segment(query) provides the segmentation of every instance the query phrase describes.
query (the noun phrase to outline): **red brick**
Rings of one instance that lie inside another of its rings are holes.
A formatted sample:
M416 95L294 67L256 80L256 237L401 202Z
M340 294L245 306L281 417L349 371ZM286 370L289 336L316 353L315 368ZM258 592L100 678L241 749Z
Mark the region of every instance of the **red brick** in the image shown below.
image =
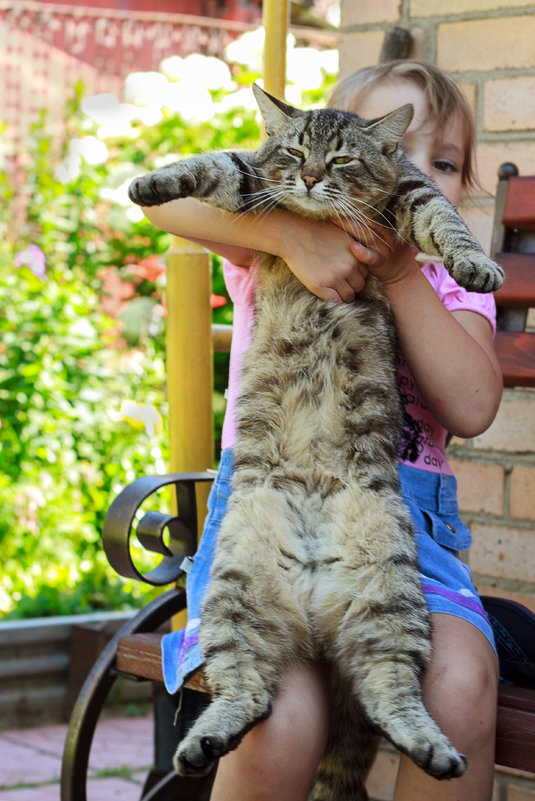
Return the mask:
M482 11L502 10L506 8L518 8L531 5L533 0L449 0L446 5L443 0L411 0L410 7L410 16L443 16L457 14L470 13Z
M524 393L511 393L506 391L496 418L487 431L472 440L473 448L478 449L490 449L508 452L529 453L535 453L535 397L531 390Z
M343 76L357 69L377 63L383 43L384 35L383 31L376 31L371 31L348 33L342 36L340 40L339 54L340 60L340 75Z
M477 148L477 164L478 176L483 189L493 195L495 194L498 177L498 167L505 162L511 162L517 165L520 175L526 175L535 174L535 141L522 141L510 142L504 141L497 143L481 142Z
M520 77L508 78L486 81L484 88L484 127L486 131L497 132L531 130L535 129L535 76L524 76ZM532 30L535 37L535 29ZM535 55L535 47L532 51Z
M510 479L510 513L512 517L529 520L535 520L535 467L522 466L520 465L513 468Z
M535 18L530 15L467 20L441 24L438 28L437 39L437 64L446 71L455 73L469 70L486 71L496 69L515 69L528 68L535 65L535 50L532 45L535 35Z
M61 757L44 752L43 748L45 741L41 741L41 751L37 750L22 743L12 742L5 737L0 737L0 751L2 755L2 767L0 779L0 784L6 787L23 783L30 783L51 782L60 777L61 771Z
M349 2L341 3L341 24L342 30L345 26L352 25L360 25L387 22L394 22L399 20L401 0L382 0L378 4L377 0L359 0L359 3Z
M469 553L469 563L472 570L478 574L524 581L533 581L535 576L535 530L510 527L503 525L487 525L480 523L473 523L471 527L473 538L473 543Z
M504 510L504 468L497 465L490 465L455 459L450 459L450 464L457 478L458 484L458 490L459 506L462 511L483 512L495 515L502 515Z

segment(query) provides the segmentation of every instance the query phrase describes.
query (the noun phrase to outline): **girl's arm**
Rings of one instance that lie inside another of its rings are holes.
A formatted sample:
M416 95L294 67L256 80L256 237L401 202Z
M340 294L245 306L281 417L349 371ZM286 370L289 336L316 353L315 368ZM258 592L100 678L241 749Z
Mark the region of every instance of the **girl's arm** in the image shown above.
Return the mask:
M486 430L496 415L502 392L502 374L494 349L491 326L483 316L471 311L449 312L442 303L407 247L381 248L368 248L360 243L354 243L352 251L363 260L368 269L382 280L385 293L391 304L395 319L401 349L423 397L436 419L451 433L464 438L476 436Z
M299 280L314 294L323 299L337 302L350 301L364 286L367 268L349 251L353 238L341 228L329 222L311 221L291 213L276 209L262 215L230 213L201 202L193 198L171 200L163 205L144 208L144 213L156 226L171 233L194 241L242 266L249 266L257 250L282 257Z

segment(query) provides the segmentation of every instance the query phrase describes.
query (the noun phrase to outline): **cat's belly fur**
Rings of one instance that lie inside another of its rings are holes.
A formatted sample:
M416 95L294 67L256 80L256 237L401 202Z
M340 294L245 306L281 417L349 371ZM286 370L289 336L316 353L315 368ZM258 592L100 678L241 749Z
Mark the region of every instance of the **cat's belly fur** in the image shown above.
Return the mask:
M323 496L358 480L371 460L380 463L395 460L400 416L394 368L395 345L390 309L374 285L370 286L368 295L350 304L327 303L310 294L284 267L277 275L277 281L269 274L270 285L265 293L259 291L254 340L244 360L238 409L238 441L234 452L237 474L243 473L248 482L263 484L267 481L275 487L290 489L292 483L305 489L308 498L314 491Z
M389 307L372 284L367 296L351 304L324 303L308 292L291 276L259 294L255 337L245 359L242 375L242 392L238 406L238 437L234 453L235 472L228 513L220 532L222 561L216 556L214 576L221 566L252 559L244 574L258 576L258 559L271 583L262 590L274 606L282 603L302 656L310 659L325 652L346 614L364 614L371 597L382 597L387 587L377 588L377 582L393 583L392 569L401 561L415 563L414 543L406 535L412 526L398 489L397 461L400 409L394 366L395 341ZM360 590L347 609L340 609L340 587L349 585Z

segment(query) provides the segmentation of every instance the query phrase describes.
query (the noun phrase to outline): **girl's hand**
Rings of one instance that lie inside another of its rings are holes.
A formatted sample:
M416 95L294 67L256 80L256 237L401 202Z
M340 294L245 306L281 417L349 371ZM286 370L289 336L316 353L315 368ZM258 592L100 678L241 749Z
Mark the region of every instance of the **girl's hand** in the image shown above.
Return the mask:
M288 215L285 224L281 231L275 252L284 260L297 278L314 294L324 300L340 303L352 301L363 288L368 274L368 269L365 258L360 259L358 254L352 253L351 248L355 241L348 232L330 222L312 221L293 215Z
M358 232L353 231L354 240L350 246L351 253L367 270L371 274L378 278L385 286L399 281L419 268L414 256L414 248L410 245L402 243L394 230L377 223L370 223L366 229L361 226Z

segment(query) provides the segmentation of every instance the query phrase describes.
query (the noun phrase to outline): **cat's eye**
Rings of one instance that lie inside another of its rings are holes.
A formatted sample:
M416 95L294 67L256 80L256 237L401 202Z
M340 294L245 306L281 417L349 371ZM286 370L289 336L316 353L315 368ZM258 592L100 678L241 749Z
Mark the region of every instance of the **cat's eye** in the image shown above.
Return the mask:
M297 158L303 158L304 156L303 152L297 149L293 148L288 148L287 150L289 154Z
M332 163L340 165L346 164L352 161L354 157L348 156L340 156L332 159Z

